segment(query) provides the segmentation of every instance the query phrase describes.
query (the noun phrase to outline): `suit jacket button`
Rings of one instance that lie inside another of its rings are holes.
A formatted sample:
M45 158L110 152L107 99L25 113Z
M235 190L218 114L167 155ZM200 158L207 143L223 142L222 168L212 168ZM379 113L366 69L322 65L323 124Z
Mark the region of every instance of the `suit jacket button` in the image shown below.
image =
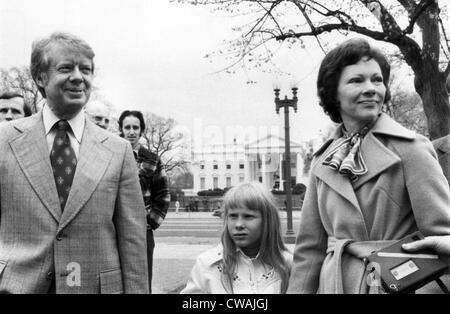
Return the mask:
M56 240L59 241L61 241L63 239L63 235L61 234L57 234L56 236Z
M48 272L46 277L47 277L48 280L52 280L53 278L53 272L49 271L51 272Z

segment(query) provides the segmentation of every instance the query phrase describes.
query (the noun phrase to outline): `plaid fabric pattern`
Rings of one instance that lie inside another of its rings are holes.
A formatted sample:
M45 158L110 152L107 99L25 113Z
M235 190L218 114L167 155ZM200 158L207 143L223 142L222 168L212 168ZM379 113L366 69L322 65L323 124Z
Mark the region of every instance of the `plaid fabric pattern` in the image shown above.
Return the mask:
M166 215L170 204L170 196L168 180L164 167L159 157L144 147L140 146L137 153L136 159L141 187L145 205L147 212L147 221L153 230L157 229L160 226Z
M60 120L53 126L57 130L51 152L50 158L60 203L62 211L64 209L72 184L77 163L76 155L70 144L70 141L67 132L72 129L66 120Z
M135 191L140 188L138 180L136 163L129 143L96 126L90 120L86 121L77 161L77 167L68 199L63 212L59 209L59 202L52 170L42 112L35 115L0 125L0 207L1 215L0 240L0 293L31 294L48 293L51 279L55 281L56 294L128 293L149 293L146 247L146 230L144 203L141 195ZM74 262L79 263L81 274L81 285L69 286L67 279L68 265Z

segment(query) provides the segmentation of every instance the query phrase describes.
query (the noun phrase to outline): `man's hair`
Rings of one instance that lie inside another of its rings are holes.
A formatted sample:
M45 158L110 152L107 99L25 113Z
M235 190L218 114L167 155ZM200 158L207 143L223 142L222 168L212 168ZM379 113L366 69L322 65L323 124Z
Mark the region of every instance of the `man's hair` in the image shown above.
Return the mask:
M17 92L11 91L7 91L5 92L1 92L0 95L0 99L4 99L6 100L16 98L22 98L24 103L23 106L24 116L26 117L31 116L32 113L30 108L27 104L23 95Z
M119 127L120 136L124 137L123 136L123 122L125 118L129 116L133 116L137 118L139 120L140 124L141 132L141 136L145 131L145 127L146 129L144 118L142 112L133 110L134 111L126 110L121 113L121 114L118 121Z
M20 98L24 98L23 95L17 92L11 91L0 92L0 99L5 99Z
M60 32L54 32L49 37L40 39L33 42L32 47L30 70L33 80L36 82L40 74L47 71L50 65L48 53L55 45L61 45L67 47L84 55L92 61L92 73L94 70L94 64L93 59L95 54L90 46L82 39L72 34ZM38 89L44 98L46 98L45 91L44 89L38 86Z
M317 82L317 89L320 100L320 106L322 106L325 113L330 116L332 121L338 123L342 122L341 116L339 111L340 105L337 99L337 91L340 78L344 68L349 65L353 65L365 58L372 59L376 61L380 67L383 77L383 83L386 88L384 103L387 103L390 99L389 83L390 71L390 66L386 58L382 52L371 46L365 39L359 38L355 38L346 41L342 43L328 53L323 60L320 66Z

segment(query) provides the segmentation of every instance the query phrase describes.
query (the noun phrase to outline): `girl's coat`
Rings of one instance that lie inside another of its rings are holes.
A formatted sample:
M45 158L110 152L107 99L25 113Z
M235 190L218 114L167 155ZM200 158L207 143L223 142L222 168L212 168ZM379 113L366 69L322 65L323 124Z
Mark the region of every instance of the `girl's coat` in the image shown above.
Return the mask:
M233 289L235 294L279 294L281 289L281 279L271 266L262 264L258 259L251 259L239 251L236 273L233 279ZM226 294L231 293L228 288L224 286L222 279L223 275L221 262L223 255L223 248L221 244L200 254L192 270L190 278L186 286L181 292L183 294ZM286 251L284 257L291 265L292 259L292 254Z

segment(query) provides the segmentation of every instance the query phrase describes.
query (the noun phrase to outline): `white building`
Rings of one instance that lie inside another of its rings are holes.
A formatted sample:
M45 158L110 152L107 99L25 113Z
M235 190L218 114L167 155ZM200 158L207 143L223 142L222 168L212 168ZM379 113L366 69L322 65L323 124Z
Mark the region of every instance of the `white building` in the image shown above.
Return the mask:
M192 155L192 169L194 180L194 185L193 192L196 193L201 190L231 187L243 182L256 181L264 183L268 189L283 189L285 180L283 172L284 143L284 138L277 136L270 135L246 144L240 144L235 142L231 144L207 145L198 149L194 149ZM306 184L307 179L303 173L303 166L302 151L304 151L304 145L291 141L290 147L291 151L291 176L292 184L299 183Z

